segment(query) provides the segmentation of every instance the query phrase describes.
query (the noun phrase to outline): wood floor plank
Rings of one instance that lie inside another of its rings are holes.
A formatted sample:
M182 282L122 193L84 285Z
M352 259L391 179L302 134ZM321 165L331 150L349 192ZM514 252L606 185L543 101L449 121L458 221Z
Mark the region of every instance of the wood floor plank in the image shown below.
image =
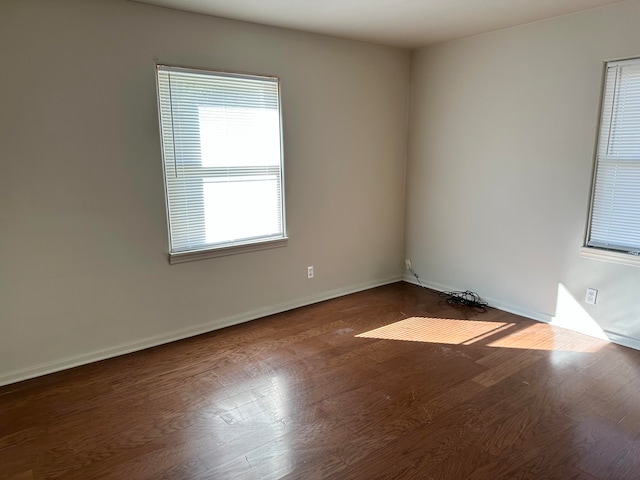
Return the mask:
M545 356L544 352L535 350L533 351L526 350L512 355L510 359L495 366L491 367L486 371L473 378L473 381L486 387L490 387L516 373L522 369L540 360Z
M492 309L484 313L448 305L436 292L399 282L166 345L0 388L0 480L278 479L450 479L483 480L510 479L638 480L640 463L640 352Z

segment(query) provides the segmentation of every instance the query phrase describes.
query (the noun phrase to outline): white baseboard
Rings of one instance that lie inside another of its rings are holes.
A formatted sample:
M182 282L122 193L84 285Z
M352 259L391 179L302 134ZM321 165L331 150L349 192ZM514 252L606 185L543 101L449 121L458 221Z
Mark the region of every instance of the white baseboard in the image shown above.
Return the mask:
M6 373L0 375L0 386L9 384L60 371L164 344L209 332L304 306L389 284L399 282L403 277L399 275L372 282L367 282L344 288L332 290L299 299L262 308L199 325L146 338L139 341L123 344L115 347L103 349L72 357Z
M604 330L604 332L607 336L611 342L633 349L640 350L640 340L630 337L608 330Z
M497 299L482 296L482 300L488 303L491 307L521 316L546 323L551 323L553 316L540 312L520 308L503 302ZM439 292L448 291L459 291L463 289L444 285L428 281L421 279L421 285L412 275L405 274L403 277L403 281L435 290Z
M553 315L513 306L505 303L499 300L487 297L482 297L491 307L527 318L545 323L552 324L554 319ZM611 342L630 348L640 350L640 340L608 330L603 330L604 333ZM420 284L412 275L404 273L403 281L438 291L458 291L462 289L439 284L421 279Z

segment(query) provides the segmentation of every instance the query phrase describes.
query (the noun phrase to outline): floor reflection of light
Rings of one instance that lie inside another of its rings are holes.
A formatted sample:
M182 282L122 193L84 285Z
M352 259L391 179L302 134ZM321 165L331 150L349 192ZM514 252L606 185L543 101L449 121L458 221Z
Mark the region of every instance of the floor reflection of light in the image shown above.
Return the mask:
M270 378L271 388L271 401L273 402L274 410L273 414L276 421L280 421L289 417L289 397L288 390L286 387L286 382L279 376L274 376Z
M525 325L513 323L479 321L424 317L411 317L358 335L355 337L457 345L481 345L498 348L504 348L580 352L595 352L607 343L546 324Z
M261 475L275 475L279 478L293 470L295 466L294 446L291 442L290 427L294 414L291 403L290 380L285 373L263 377L260 387L251 389L255 398L254 403L259 406L259 412L243 420L243 427L248 426L262 432L261 437L265 442L248 454L244 456L244 460L251 469ZM258 439L257 444L262 443Z
M218 396L218 389L214 390L210 405L202 416L201 428L206 426L209 444L230 446L236 444L245 448L250 445L253 451L241 457L240 467L246 470L248 476L250 472L280 476L290 472L295 464L294 446L291 441L291 427L296 413L292 404L291 379L286 371L276 373L272 370L237 383L231 389L233 393L227 396ZM259 432L255 438L247 438L247 432ZM200 427L197 432L202 433Z

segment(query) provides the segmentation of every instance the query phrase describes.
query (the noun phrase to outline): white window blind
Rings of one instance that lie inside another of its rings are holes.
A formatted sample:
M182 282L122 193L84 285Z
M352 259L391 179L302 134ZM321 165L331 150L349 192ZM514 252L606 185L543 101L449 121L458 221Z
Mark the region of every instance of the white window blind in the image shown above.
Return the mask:
M640 251L640 59L607 63L597 151L595 179L593 190L590 225L587 246L596 247L633 253Z
M157 65L158 98L171 252L172 256L209 250L227 250L231 247L286 239L285 228L279 87L278 78L204 71Z

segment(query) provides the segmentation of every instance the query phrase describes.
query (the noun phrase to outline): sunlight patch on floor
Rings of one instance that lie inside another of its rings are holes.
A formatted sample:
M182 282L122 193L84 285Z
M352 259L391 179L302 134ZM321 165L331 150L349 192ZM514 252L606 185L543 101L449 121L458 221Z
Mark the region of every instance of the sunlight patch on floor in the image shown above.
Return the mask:
M532 325L492 341L486 345L490 347L555 351L567 351L588 353L597 351L609 342L598 339L587 337L581 334L572 332L541 323Z
M412 317L357 335L361 338L370 338L451 344L467 344L477 338L484 338L494 332L506 328L509 324L497 322L489 322L420 317Z
M537 324L526 326L514 323L493 322L425 317L411 317L355 336L359 338L367 338L458 345L481 345L498 348L530 349L535 350L557 350L577 352L595 352L604 346L607 342L572 332L546 324Z

